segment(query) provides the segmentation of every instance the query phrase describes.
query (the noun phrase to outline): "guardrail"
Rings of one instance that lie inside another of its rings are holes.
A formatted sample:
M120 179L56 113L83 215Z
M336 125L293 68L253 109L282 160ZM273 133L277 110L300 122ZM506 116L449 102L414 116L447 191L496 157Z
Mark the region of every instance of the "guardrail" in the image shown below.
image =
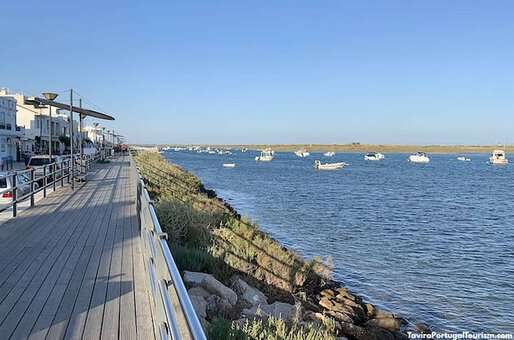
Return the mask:
M140 230L140 236L147 275L148 274L155 327L158 331L161 339L182 339L205 340L206 337L192 304L167 242L167 234L162 231L153 203L149 195L142 178L137 171L137 213Z
M76 179L83 179L82 175L85 175L89 170L94 162L98 160L98 155L85 155L82 159L77 156L72 159L69 157L64 159L59 162L55 162L39 166L31 167L24 170L13 171L3 176L0 176L0 183L6 187L0 190L0 213L12 208L12 216L16 218L17 212L18 204L25 200L30 199L30 205L32 208L35 204L34 196L39 192L43 192L43 198L46 198L48 189L51 188L55 191L59 182L60 187L64 187L66 179L66 184L73 184ZM11 199L6 202L5 199Z

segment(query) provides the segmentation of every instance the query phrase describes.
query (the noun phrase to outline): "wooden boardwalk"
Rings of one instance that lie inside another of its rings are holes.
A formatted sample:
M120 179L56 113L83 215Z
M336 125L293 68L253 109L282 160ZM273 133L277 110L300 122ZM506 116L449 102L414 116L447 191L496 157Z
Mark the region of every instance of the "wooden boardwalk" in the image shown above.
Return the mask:
M135 204L136 194L135 181L127 158L120 158L107 164L97 164L90 174L88 184L77 186L73 192L68 186L53 193L33 208L28 209L0 226L0 339L155 339L154 331L140 246Z

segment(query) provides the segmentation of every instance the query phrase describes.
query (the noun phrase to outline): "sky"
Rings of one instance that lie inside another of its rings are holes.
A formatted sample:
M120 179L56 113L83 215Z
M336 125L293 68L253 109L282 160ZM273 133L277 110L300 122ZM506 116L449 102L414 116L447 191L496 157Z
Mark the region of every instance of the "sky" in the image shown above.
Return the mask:
M431 1L260 0L172 1L39 1L30 0L3 2L0 14L0 86L35 96L46 90L61 93L61 101L68 100L65 90L72 88L84 99L85 106L102 110L116 117L116 122L104 124L123 134L133 143L275 144L291 143L462 144L514 143L514 1L477 0Z

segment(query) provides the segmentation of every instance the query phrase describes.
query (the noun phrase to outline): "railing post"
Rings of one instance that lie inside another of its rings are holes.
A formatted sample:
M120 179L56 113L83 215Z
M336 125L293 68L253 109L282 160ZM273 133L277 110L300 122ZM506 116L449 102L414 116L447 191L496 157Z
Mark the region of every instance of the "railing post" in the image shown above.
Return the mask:
M43 197L46 198L47 194L47 186L48 182L47 177L47 165L44 165L43 168Z
M61 189L64 185L64 161L62 160L60 164L61 169L60 169L61 185Z
M12 176L12 200L13 204L12 208L13 213L13 217L16 217L17 215L17 176L15 171Z
M71 167L70 164L71 160L69 158L67 161L67 168L68 172L67 177L67 183L70 184L70 171Z
M53 186L53 190L55 193L56 189L56 164L58 163L54 162L53 165L52 178Z
M30 170L31 188L30 205L32 208L34 205L34 189L35 185L34 178L35 180L34 170L35 172L34 168L31 168Z

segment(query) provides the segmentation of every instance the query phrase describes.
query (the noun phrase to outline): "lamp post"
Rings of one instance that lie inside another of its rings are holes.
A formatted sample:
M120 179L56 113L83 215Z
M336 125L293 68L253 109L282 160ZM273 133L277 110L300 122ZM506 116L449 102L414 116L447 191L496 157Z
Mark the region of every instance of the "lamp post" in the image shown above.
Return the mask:
M50 103L48 104L49 108L49 160L51 164L52 162L52 107ZM51 102L57 98L58 94L49 92L44 92L46 93L42 93L42 94L45 98L46 99Z

